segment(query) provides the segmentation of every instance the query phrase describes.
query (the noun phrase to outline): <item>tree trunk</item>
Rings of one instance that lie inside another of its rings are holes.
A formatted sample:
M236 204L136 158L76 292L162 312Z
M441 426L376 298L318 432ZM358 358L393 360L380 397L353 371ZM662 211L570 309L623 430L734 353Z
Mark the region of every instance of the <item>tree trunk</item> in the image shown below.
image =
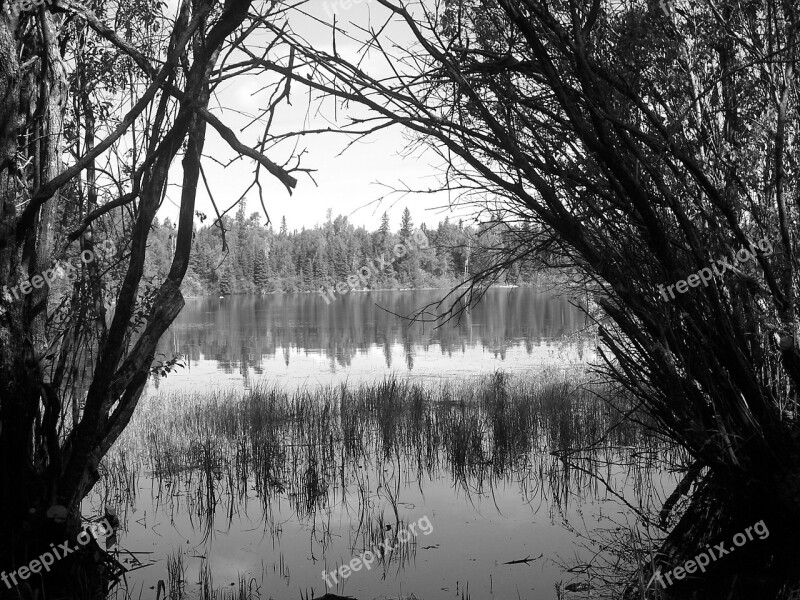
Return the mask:
M629 586L625 594L625 600L634 600L644 597L695 600L725 600L759 598L789 598L791 590L800 585L800 573L797 568L800 555L797 540L800 536L800 481L796 464L798 453L778 471L773 468L768 479L743 482L728 479L714 471L704 479L692 495L687 508L662 544L653 561L642 566L636 578L637 583ZM679 581L673 575L670 584L663 575L682 565L703 553L708 553L709 546L714 555L701 577L699 571ZM732 539L761 520L769 531L766 537L755 535L737 547ZM716 548L721 542L729 553L722 555ZM662 585L652 574L660 570ZM642 587L647 588L647 594L642 594Z
M40 367L40 357L48 346L44 329L48 295L46 288L15 294L10 289L50 266L57 194L42 206L36 216L36 225L24 239L18 240L16 235L19 213L30 198L30 182L36 188L62 170L63 116L67 95L66 75L57 45L45 42L40 56L19 58L18 42L15 35L16 20L3 11L0 15L0 180L0 293L6 297L0 304L0 483L0 570L10 574L49 549L51 543L58 544L78 536L80 524L78 504L67 506L68 515L65 520L47 517L50 508L61 503L56 496L56 485L60 470L57 422L60 410L58 397L48 386ZM48 577L51 583L61 578L79 562L67 557ZM54 39L55 34L51 15L42 10L40 22L46 38ZM10 587L31 595L37 578L32 577ZM8 589L11 580L0 582L0 596ZM96 580L90 587L99 588ZM51 593L60 586L49 587Z

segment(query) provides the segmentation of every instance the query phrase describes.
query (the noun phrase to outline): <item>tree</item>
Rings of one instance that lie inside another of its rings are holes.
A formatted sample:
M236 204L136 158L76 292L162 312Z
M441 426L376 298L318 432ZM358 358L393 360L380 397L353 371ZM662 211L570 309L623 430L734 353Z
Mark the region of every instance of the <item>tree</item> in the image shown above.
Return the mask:
M403 211L401 219L400 236L404 239L408 239L413 231L413 225L412 221L411 214L407 206Z
M269 284L268 263L267 256L267 249L265 248L262 250L257 250L255 254L253 279L256 291L259 293L264 293L267 291Z
M419 253L415 248L410 246L409 241L413 231L413 223L409 209L406 207L402 214L399 235L400 238L399 243L402 247L403 254L396 259L394 266L400 280L401 284L407 287L419 287L421 278Z
M256 180L264 170L290 190L297 184L294 175L245 143L209 109L209 100L225 69L232 36L241 49L251 34L269 35L259 23L279 17L281 9L275 3L261 11L248 0L230 0L223 5L213 0L180 1L176 17L167 17L165 4L148 0L134 3L94 3L90 9L74 2L0 14L0 247L0 283L13 288L64 258L75 261L80 252L97 254L95 244L108 239L117 250L80 267L65 298L52 297L49 283L17 298L5 293L0 298L0 530L0 569L8 572L27 564L49 546L77 536L80 525L80 502L99 478L98 464L130 420L149 374L158 341L185 303L179 289L187 271L194 230L194 206L207 128L212 127L235 153L256 161ZM93 597L103 588L96 571L81 574L79 569L63 569L63 576L50 573L27 582L32 597ZM180 188L180 212L176 231L159 229L154 218L169 186ZM115 314L107 326L103 299L112 290L116 298ZM151 246L160 250L167 269L160 271L161 259L146 264ZM181 157L181 183L170 180L176 158ZM118 33L104 22L125 23L125 31ZM64 525L53 519L63 508L68 516ZM78 381L72 375L85 369L88 378ZM64 309L48 315L48 302Z
M379 228L379 232L384 240L387 238L391 231L389 218L387 213L385 211L381 218L381 224Z
M624 387L658 425L658 433L676 442L692 459L683 469L686 478L666 504L660 525L671 532L640 578L645 583L660 565L679 565L713 541L727 539L762 516L776 532L757 548L736 549L745 562L718 566L715 573L681 582L687 597L782 597L797 583L795 538L800 531L800 454L797 242L795 232L800 211L794 152L798 140L797 40L800 14L791 3L671 2L669 11L653 0L542 3L537 0L446 0L420 17L390 0L379 0L406 29L415 42L401 62L409 67L387 79L317 48L296 43L295 54L314 67L313 90L368 108L369 114L352 119L351 133L401 126L440 155L445 165L443 191L463 190L462 202L479 210L504 211L496 225L511 244L500 246L491 263L471 264L474 291L503 278L512 264L533 257L541 264L572 269L593 292L606 317L598 327L605 347L603 373ZM694 493L683 514L671 515L674 501L693 487ZM371 30L363 46L371 52L390 47ZM734 255L753 257L724 270L710 268ZM530 222L524 233L511 223Z
M235 283L235 279L229 266L225 265L221 270L220 279L220 284L219 289L221 294L227 296L236 292Z

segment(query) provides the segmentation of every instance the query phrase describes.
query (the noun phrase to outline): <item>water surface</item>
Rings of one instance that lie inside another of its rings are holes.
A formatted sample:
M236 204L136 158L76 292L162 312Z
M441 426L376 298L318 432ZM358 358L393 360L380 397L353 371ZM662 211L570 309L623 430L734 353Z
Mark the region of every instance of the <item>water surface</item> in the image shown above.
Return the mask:
M585 340L574 335L586 326L583 314L564 297L532 288L491 288L479 304L458 318L440 327L430 322L410 322L402 317L409 317L446 295L446 290L390 291L348 294L328 303L318 294L292 294L191 299L162 340L159 361L183 355L187 367L154 384L164 391L217 389L248 389L258 382L276 383L284 387L315 386L344 382L374 381L392 375L416 380L460 377L499 370L514 372L585 358ZM429 320L445 311L429 309Z
M622 536L636 522L629 508L662 500L675 483L659 454L638 433L610 425L618 413L602 411L588 401L575 367L593 357L593 339L582 334L584 315L565 298L536 289L491 289L479 305L443 326L404 320L445 293L437 290L351 294L329 303L316 294L191 299L161 343L161 361L182 354L187 367L151 382L136 416L102 471L104 476L83 510L91 515L109 504L119 509L125 523L120 560L138 569L128 575L130 597L155 598L158 580L168 581L167 558L180 556L185 568L185 598L198 598L205 571L213 576L213 587L234 591L241 576L248 584L248 597L283 599L318 598L328 591L361 599L557 599L556 585L575 580L565 565L614 559L598 551L599 530ZM414 522L426 516L434 528L373 568L356 572L334 589L327 590L320 574L346 564L404 523ZM420 394L407 396L402 410L392 404L393 393L382 389L354 414L342 408L345 398L358 398L357 386L388 379L427 386ZM299 395L298 406L275 411L269 403L250 413L232 414L244 391L275 387ZM581 468L566 467L551 452L567 452L603 440ZM498 371L511 374L513 381L536 381L513 388ZM605 484L586 475L600 472ZM529 557L528 564L504 564ZM590 597L599 598L594 582ZM209 413L202 406L216 402Z
M598 598L599 581L566 568L583 563L613 562L612 574L620 576L619 564L600 540L621 539L635 526L630 507L662 501L676 481L665 469L666 454L648 447L647 431L621 422L620 412L598 403L594 393L582 388L580 374L551 368L532 379L495 375L422 388L391 383L363 388L335 388L311 394L301 390L290 398L262 389L245 401L230 394L211 397L153 395L144 402L92 498L85 512L98 512L109 499L121 508L126 526L121 544L137 554L122 554L121 559L134 567L134 557L148 566L127 576L133 598L166 579L169 556L182 555L188 598L197 598L203 572L209 568L216 588L234 589L241 576L261 590L261 598L320 598L326 590L364 600L391 598L442 600L452 598L557 599L556 584L592 581L591 598ZM427 518L433 531L414 539L371 569L354 573L334 589L327 590L320 573L348 563L386 538L393 545L399 521L406 524ZM571 453L570 467L551 453ZM575 454L577 448L591 446L593 451ZM530 563L507 564L529 557Z

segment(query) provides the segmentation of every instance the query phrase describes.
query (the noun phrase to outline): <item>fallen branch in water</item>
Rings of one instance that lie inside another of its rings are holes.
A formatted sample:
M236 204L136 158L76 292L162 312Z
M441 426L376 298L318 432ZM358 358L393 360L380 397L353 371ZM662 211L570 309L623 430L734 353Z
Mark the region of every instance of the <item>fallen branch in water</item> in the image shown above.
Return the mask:
M523 564L521 563L527 564L533 561L537 560L543 556L543 553L538 556L539 557L533 558L533 559L529 556L524 559L513 560L508 562L502 563L503 564L511 565L512 564Z

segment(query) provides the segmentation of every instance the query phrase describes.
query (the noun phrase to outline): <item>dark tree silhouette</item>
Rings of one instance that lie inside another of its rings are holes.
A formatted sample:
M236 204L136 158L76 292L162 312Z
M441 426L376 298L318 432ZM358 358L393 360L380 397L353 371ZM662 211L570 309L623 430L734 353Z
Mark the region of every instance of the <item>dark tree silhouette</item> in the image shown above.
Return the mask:
M179 288L187 270L192 243L195 195L202 170L202 152L209 125L238 154L256 161L256 181L264 170L290 190L297 184L291 168L281 167L260 152L263 146L247 147L209 108L209 97L227 72L231 43L241 46L265 22L280 16L277 4L256 8L247 0L187 0L178 3L177 18L165 16L166 5L156 1L95 3L92 9L70 0L20 11L0 11L0 273L0 286L26 285L29 277L37 288L19 298L4 293L0 299L0 538L0 569L10 571L27 564L44 549L78 533L80 502L98 479L98 465L130 419L149 374L158 340L185 303ZM103 591L97 577L83 577L77 569L66 568L25 581L18 590L28 597L91 597ZM81 266L60 306L47 308L55 287L36 278L60 258L75 260L79 251L100 257L94 243L112 239L117 251ZM164 239L150 239L155 217L170 181L171 165L180 157L180 220ZM148 247L170 257L168 272L149 283L144 276ZM107 314L104 302L113 294L113 314ZM119 34L106 21L126 24ZM66 508L66 523L60 523L61 506ZM118 281L119 285L107 290L107 281Z
M773 532L768 541L738 549L735 558L718 561L706 574L676 583L674 593L704 598L780 597L797 578L795 540L800 530L800 430L797 407L800 378L797 307L797 223L800 207L795 149L798 142L797 40L800 14L792 3L774 0L746 3L715 1L546 2L538 0L449 0L424 8L377 0L375 14L386 20L360 30L364 50L401 65L390 78L286 34L295 56L315 77L295 77L295 83L370 110L353 118L350 132L365 135L397 125L442 156L442 190L461 193L461 201L489 214L506 242L474 279L474 291L504 275L522 257L536 256L542 264L576 269L600 306L605 373L627 389L657 421L660 432L684 448L691 459L676 495L691 491L692 501L662 515L670 534L641 581L646 584L658 564L678 565L704 547L764 518ZM384 33L388 22L403 23L413 42L393 45ZM333 38L346 34L339 25L330 31ZM251 64L270 65L255 55ZM466 264L477 258L469 247ZM719 270L720 258L732 266Z

